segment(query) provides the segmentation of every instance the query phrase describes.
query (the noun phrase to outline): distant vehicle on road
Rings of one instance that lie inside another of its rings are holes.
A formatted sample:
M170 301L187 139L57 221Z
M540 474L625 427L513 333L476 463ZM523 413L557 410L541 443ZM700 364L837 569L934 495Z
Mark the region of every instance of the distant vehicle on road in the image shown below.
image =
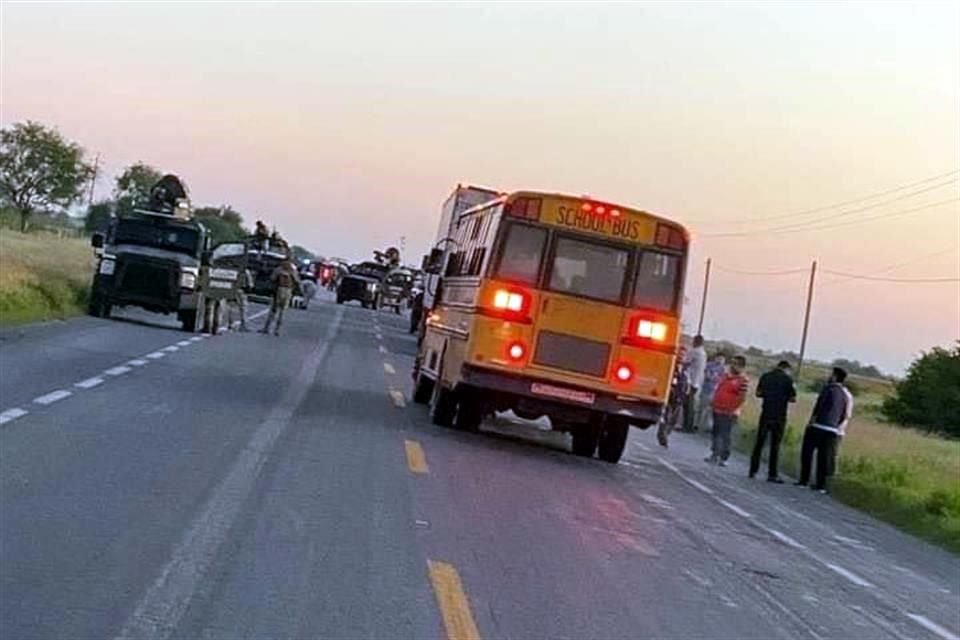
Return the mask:
M385 277L379 302L379 308L392 308L396 314L400 314L401 310L409 305L410 295L414 278L413 272L407 269L400 268L390 271Z
M372 261L367 261L351 266L348 272L341 276L337 289L337 295L336 300L337 304L342 304L353 300L360 301L363 307L372 309L377 307L384 279L389 271L389 266Z
M430 404L433 423L476 431L485 415L509 409L524 419L549 417L553 430L571 432L574 453L616 463L622 455L630 426L647 429L658 421L669 391L680 332L680 306L689 235L679 224L652 214L592 199L537 192L517 192L469 209L455 220L451 251L435 251L425 262L432 274L442 274L436 301L427 318L414 370L414 401Z
M98 263L91 287L88 312L96 317L109 317L114 307L136 306L155 313L176 313L184 330L193 332L200 329L203 321L203 295L199 288L203 253L209 246L209 236L204 226L190 217L189 203L181 198L172 206L166 208L155 202L156 209L138 209L133 213L113 221L105 234L95 234L90 242L98 254Z

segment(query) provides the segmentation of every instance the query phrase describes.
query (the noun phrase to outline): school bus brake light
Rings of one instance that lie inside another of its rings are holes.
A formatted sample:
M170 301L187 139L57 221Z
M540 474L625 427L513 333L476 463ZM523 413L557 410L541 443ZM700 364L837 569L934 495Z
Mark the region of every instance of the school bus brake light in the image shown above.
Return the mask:
M633 371L631 367L624 362L617 367L615 371L615 375L618 380L622 382L628 382L632 379L633 375Z
M651 321L651 320L642 319L637 322L636 329L636 337L651 340L658 342L663 342L666 340L668 328L665 323Z
M494 295L494 307L500 310L519 313L525 308L525 296L522 292L511 291L504 289L498 289Z
M508 347L507 354L511 360L517 362L523 360L526 354L526 346L521 342L514 342Z

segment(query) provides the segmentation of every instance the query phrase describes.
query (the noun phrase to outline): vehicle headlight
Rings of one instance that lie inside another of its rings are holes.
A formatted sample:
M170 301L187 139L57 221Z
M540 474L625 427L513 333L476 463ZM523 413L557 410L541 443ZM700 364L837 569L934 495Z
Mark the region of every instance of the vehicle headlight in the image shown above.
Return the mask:
M105 258L101 260L99 267L99 273L103 275L113 275L115 271L115 260Z
M194 289L196 286L198 273L194 270L190 269L185 269L181 272L180 281L180 287L188 289Z

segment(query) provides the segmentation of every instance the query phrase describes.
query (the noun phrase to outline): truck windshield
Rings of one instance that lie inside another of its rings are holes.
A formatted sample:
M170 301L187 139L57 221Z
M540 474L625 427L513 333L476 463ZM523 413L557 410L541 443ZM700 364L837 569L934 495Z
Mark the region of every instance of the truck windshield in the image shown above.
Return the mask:
M113 235L113 244L130 244L168 250L195 256L199 250L200 240L200 234L197 229L178 225L169 225L165 221L143 220L122 220L116 225Z

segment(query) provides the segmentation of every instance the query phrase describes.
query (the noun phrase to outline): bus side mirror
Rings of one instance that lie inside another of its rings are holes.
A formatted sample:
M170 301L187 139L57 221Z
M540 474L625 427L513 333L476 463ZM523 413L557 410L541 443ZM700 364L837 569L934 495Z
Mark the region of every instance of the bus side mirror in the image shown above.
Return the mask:
M441 271L444 252L442 249L434 248L428 256L424 256L422 265L422 269L425 273L434 274L439 274Z
M101 249L104 245L104 237L102 233L94 233L91 237L91 246L96 249Z

